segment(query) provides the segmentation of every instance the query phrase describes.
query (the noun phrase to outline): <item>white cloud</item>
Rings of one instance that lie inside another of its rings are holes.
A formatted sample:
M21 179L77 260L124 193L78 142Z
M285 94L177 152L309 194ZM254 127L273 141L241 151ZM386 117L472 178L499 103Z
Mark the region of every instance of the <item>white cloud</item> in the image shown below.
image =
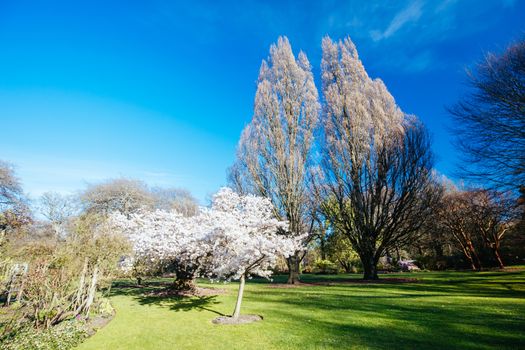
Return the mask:
M413 22L417 22L421 16L423 12L422 11L423 4L419 1L414 1L407 7L397 13L391 21L388 26L384 31L374 30L371 31L370 34L373 40L377 41L388 38L392 36L408 23Z

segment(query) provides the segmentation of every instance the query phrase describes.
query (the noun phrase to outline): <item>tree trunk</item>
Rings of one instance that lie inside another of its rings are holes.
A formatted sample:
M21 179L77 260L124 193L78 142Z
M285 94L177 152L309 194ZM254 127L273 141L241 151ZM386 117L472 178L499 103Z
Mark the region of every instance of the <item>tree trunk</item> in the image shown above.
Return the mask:
M5 303L4 302L4 306L10 306L11 296L12 292L11 294L11 286L9 286L8 289L8 291Z
M464 250L463 248L464 255L468 260L471 266L471 269L474 271L478 270L477 269L477 267L472 256L471 252L465 248Z
M326 239L324 235L322 235L320 239L320 248L321 258L322 260L326 260Z
M7 287L7 292L8 290L7 296L5 301L4 306L10 306L11 299L13 286L14 282L14 278L13 275L11 275L8 282Z
M504 267L505 267L503 262L499 251L499 248L495 243L492 247L492 249L498 264L500 269L504 269Z
M16 301L20 303L22 300L23 292L25 284L26 277L27 276L23 275L20 277L22 278L18 292L16 299Z
M195 282L195 273L194 269L188 268L176 268L175 271L176 278L173 284L173 289L181 291L193 291L196 289Z
M343 261L344 260L338 259L338 261L341 267L344 269L345 273L351 273L352 271L352 267L351 263Z
M468 260L471 265L472 270L475 271L481 270L481 263L477 254L474 246L472 242L468 241L464 244L460 243L462 247L462 250L464 255Z
M300 283L300 260L297 253L287 258L287 263L289 271L288 279L287 283L290 284L296 284Z
M83 299L85 281L85 277L87 273L88 263L88 258L86 257L84 261L82 272L80 277L78 291L77 289L76 302L75 307L80 307L78 306L82 305Z
M472 255L474 259L474 261L478 271L481 271L482 267L481 261L476 251L472 242L470 242L469 245L471 252Z
M98 277L98 265L95 265L94 270L92 276L91 284L90 286L86 304L84 310L87 317L89 314L90 308L94 300L96 289Z
M174 289L178 291L192 291L196 289L195 282L196 281L192 278L188 279L181 279L177 278L174 282L173 285Z
M377 268L377 262L375 258L374 258L372 254L365 254L364 256L360 256L363 267L364 273L363 279L366 280L376 280L378 279Z
M245 276L243 273L240 278L240 282L237 299L234 311L232 317L232 318L236 319L239 317L243 295L245 284Z

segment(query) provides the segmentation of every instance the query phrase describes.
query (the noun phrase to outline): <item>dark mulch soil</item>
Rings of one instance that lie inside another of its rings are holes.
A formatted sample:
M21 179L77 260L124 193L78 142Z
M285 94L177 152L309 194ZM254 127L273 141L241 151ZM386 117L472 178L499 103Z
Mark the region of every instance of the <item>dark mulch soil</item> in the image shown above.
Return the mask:
M206 296L211 296L227 294L229 292L225 289L213 288L205 288L197 287L190 290L177 290L172 288L168 288L158 289L145 293L146 296L161 297L182 297L199 296L197 297Z
M222 316L218 317L213 320L212 319L212 323L216 324L235 325L251 323L263 320L263 317L258 315L249 314L247 315L241 315L237 318L233 318L229 316Z

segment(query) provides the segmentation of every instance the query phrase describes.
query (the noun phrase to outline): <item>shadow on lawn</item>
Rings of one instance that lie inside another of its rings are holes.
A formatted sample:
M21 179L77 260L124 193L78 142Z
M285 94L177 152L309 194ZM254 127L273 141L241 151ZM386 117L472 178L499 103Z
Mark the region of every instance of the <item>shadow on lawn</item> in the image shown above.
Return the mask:
M386 291L391 290L401 291L406 293L389 296L393 298L426 297L448 296L452 294L456 296L468 296L509 298L524 297L525 291L525 274L521 272L508 272L453 272L452 278L450 272L422 273L405 273L380 275L380 280L373 282L363 281L360 274L346 275L318 275L308 274L302 275L301 280L304 284L297 285L296 288L314 288L319 286L323 288L344 288L349 291L355 288L364 288L371 291L381 289ZM254 284L266 285L270 287L286 282L286 276L275 276L273 282L260 278L254 278L248 282Z
M253 279L248 282L252 286L246 294L244 303L251 306L257 312L265 315L268 322L283 322L278 326L293 331L306 327L312 331L304 336L310 348L344 348L357 347L377 349L525 349L525 336L522 331L525 324L525 304L515 302L525 298L525 272L508 272L458 273L431 273L388 275L388 277L417 277L419 283L381 284L343 283L350 278L361 278L357 275L329 276L304 275L304 282L330 282L330 285L303 285L296 288L284 289L268 288L269 281L262 279ZM130 295L143 305L159 305L175 311L205 310L220 315L224 315L213 308L218 302L214 296L191 297L169 296L158 296L150 293L163 287L163 282L155 282L142 287L115 283L112 295ZM287 276L276 276L274 283L284 283ZM276 344L284 348L288 347L290 343Z
M209 307L219 303L216 299L216 295L197 296L175 295L157 295L155 292L163 291L167 286L166 282L160 281L152 281L140 286L124 282L115 282L111 295L116 296L122 295L131 296L142 305L156 305L166 307L174 311L189 311L193 310L202 311L208 311L224 317L224 314Z
M523 320L513 319L506 320L496 313L491 312L481 313L463 310L438 310L434 307L421 307L408 308L393 306L388 303L378 303L377 305L363 304L355 306L347 311L350 313L367 315L361 322L349 321L351 317L347 318L318 319L298 316L291 308L278 311L282 315L321 331L324 337L318 337L308 340L313 348L323 348L335 344L346 344L350 347L377 349L509 349L523 349L525 342L520 328L523 324ZM389 308L381 311L382 307Z
M322 288L310 287L278 290L279 296L270 294L264 287L247 295L247 303L259 301L269 306L274 303L285 304L272 311L285 319L293 319L294 323L306 325L324 336L311 337L310 341L313 348L336 347L342 344L375 349L401 348L406 349L512 349L525 348L525 337L523 333L525 305L514 301L525 298L525 273L499 273L469 274L436 274L423 277L419 283L409 284L337 284Z
M170 310L177 311L189 311L193 310L204 311L208 311L222 316L226 316L224 314L210 308L210 306L218 304L215 296L155 296L142 294L135 297L141 305L153 305L168 306Z

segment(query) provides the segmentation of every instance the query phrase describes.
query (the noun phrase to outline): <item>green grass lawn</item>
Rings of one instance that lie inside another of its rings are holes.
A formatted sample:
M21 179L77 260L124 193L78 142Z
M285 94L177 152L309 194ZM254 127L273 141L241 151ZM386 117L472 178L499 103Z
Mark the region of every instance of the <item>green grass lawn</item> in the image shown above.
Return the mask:
M237 284L211 284L203 281L198 284L202 287L227 289L227 293L215 296L183 299L146 297L142 289L117 287L111 300L117 312L115 318L95 335L82 344L79 349L297 349L525 349L525 271L483 272L479 273L459 272L434 272L388 275L388 277L416 277L418 283L379 284L344 283L346 278L359 279L359 275L317 276L303 275L303 282L331 281L332 285L313 285L294 288L274 288L268 282L253 280L247 284L242 312L263 315L263 322L244 325L215 325L210 321L219 315L232 313L235 301Z

